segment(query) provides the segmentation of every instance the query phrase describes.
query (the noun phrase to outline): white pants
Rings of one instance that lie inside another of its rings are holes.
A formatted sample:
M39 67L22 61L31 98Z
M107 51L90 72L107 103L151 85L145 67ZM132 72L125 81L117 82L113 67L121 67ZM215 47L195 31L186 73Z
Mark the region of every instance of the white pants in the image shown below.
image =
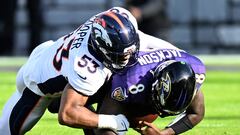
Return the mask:
M53 99L48 97L42 96L36 94L26 87L23 77L23 73L25 66L23 66L19 71L17 75L16 83L17 85L17 89L16 91L7 102L4 107L2 113L2 115L0 119L0 134L3 135L21 135L25 133L31 129L37 123L44 113L46 109L50 103ZM29 57L29 60L33 59L42 49L45 46L38 46Z

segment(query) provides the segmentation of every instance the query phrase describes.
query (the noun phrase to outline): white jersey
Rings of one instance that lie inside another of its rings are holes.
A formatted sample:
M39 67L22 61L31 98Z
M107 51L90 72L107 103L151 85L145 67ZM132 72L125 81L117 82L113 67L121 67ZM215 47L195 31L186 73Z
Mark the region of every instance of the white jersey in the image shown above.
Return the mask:
M182 50L180 49L168 42L159 38L154 37L150 35L146 34L139 30L137 30L138 36L139 34L140 44L140 50L151 49L167 49Z
M25 85L35 93L42 96L45 95L57 95L61 94L66 84L68 83L77 91L86 95L92 95L100 88L107 78L111 75L111 71L105 67L100 61L93 56L95 54L89 50L88 43L89 38L91 30L92 21L90 20L81 26L76 30L69 34L60 38L56 42L48 41L42 44L35 48L26 64L21 69Z

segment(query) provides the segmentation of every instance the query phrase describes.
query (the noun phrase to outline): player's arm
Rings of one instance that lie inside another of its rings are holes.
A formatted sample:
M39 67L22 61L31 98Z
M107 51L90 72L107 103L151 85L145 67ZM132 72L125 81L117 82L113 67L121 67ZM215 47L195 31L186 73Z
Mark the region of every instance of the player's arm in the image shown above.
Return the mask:
M78 92L74 90L74 88L69 84L67 84L62 94L62 95L59 112L58 116L59 122L60 124L76 128L109 128L113 130L114 131L119 132L117 131L124 132L128 130L129 124L125 116L123 115L113 115L97 114L84 107L89 97Z
M191 129L199 123L204 117L205 111L204 98L203 94L201 90L199 90L196 94L192 102L188 108L185 113L176 118L168 127L169 128L164 129L163 131L165 130L170 133L179 134L187 131ZM175 132L172 132L173 131Z
M199 90L196 95L188 109L186 111L187 116L191 122L193 126L195 126L204 118L205 112L204 97L204 96L201 90Z
M204 98L203 94L201 90L199 90L196 94L192 102L188 108L185 113L176 118L174 122L169 125L167 129L172 130L177 134L179 134L187 131L191 129L199 123L204 117L205 111Z
M204 101L204 97L202 91L199 90L196 94L195 97L189 107L184 114L183 114L178 117L169 125L165 129L161 130L157 128L156 127L154 124L146 122L142 123L143 125L148 127L143 132L142 130L143 134L147 134L164 135L170 135L179 134L187 131L191 129L195 126L204 118L205 108Z
M61 100L60 108L58 116L59 122L60 124L65 125L72 127L81 128L97 128L98 126L98 115L92 112L85 107L84 106L86 103L88 99L88 96L86 96L74 90L70 84L67 84L63 92Z

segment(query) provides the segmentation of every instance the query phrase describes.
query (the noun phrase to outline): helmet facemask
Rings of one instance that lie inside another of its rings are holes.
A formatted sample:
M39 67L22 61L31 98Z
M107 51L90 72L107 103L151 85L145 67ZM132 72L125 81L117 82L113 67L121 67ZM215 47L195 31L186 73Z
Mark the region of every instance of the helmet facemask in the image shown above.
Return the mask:
M138 49L140 49L135 46L137 45L133 45L127 48L122 52L112 52L102 47L99 47L99 53L101 53L104 58L103 64L108 68L113 71L116 72L120 71L126 67L130 67L137 63Z

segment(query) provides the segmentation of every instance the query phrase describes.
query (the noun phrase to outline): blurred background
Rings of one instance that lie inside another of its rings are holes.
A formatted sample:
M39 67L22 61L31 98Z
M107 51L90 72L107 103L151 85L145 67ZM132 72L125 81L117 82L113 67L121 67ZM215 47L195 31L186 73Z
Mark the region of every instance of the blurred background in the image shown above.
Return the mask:
M66 34L72 31L92 16L113 6L122 6L128 8L135 15L139 22L139 26L142 31L166 40L181 48L186 50L194 54L239 54L240 50L240 0L144 0L140 1L134 0L53 0L35 0L31 3L27 0L9 0L1 4L0 33L0 56L27 56L35 46L42 42L50 39L55 40L61 36Z
M0 6L0 90L1 94L0 103L0 115L4 104L15 90L15 79L17 71L26 61L32 49L42 42L49 40L55 40L64 35L70 33L92 16L114 6L120 6L125 7L131 11L138 21L139 29L151 35L153 35L168 41L180 48L198 56L203 61L207 68L207 76L202 89L205 96L206 110L206 114L203 122L195 128L187 133L189 135L235 135L239 134L240 123L239 119L240 105L239 91L240 85L240 6L240 0L2 0ZM59 135L72 134L79 134L78 130L60 126L57 122L57 116L47 113L41 122L28 134L31 135L39 134L39 130L43 134ZM158 127L164 127L172 120L167 118L157 121ZM131 132L127 135L134 135L137 133Z

